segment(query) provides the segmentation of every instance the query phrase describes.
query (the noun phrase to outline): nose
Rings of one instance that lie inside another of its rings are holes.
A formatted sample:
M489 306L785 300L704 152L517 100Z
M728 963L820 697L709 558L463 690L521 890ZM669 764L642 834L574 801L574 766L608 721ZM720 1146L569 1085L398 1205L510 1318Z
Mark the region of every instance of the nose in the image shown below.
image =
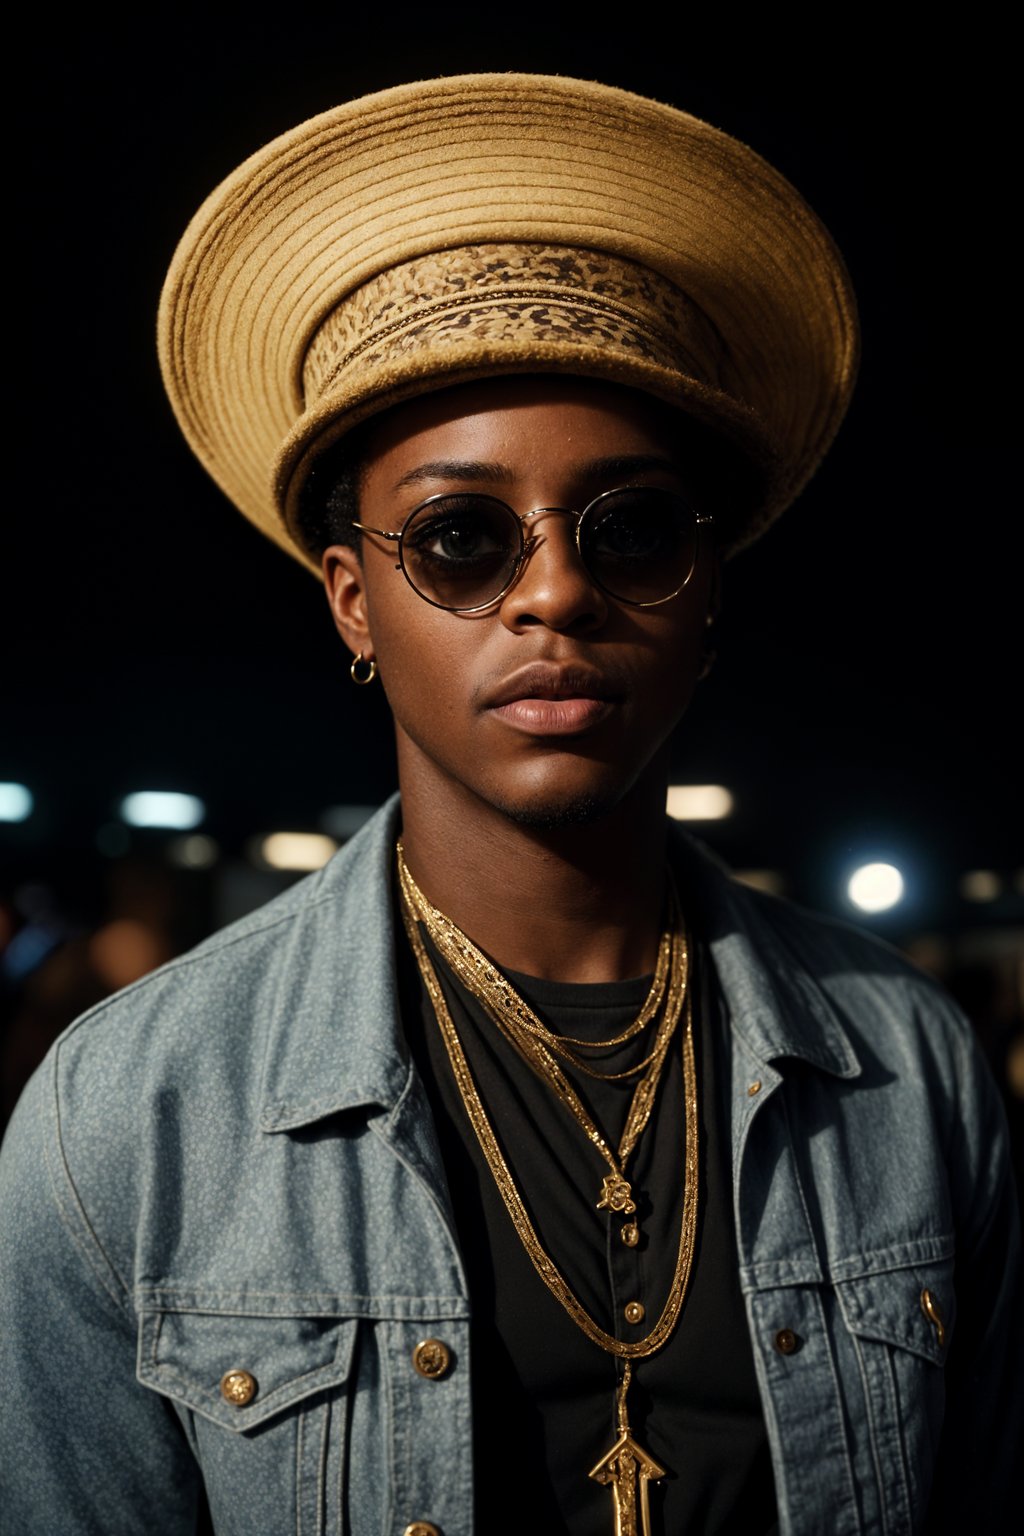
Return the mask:
M558 631L584 631L599 626L607 616L607 600L583 564L576 540L577 515L562 508L543 508L532 514L525 527L527 542L525 560L517 579L501 603L501 618L507 627L516 631L539 625Z

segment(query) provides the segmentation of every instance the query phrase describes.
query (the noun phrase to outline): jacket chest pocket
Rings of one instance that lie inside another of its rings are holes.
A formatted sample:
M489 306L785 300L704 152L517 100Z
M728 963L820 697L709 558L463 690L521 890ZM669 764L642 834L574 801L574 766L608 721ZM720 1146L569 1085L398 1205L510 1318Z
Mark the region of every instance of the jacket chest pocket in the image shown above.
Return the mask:
M254 1530L324 1536L340 1527L341 1488L344 1474L347 1397L357 1326L356 1320L308 1315L263 1315L170 1309L142 1313L137 1376L141 1383L172 1400L182 1418L201 1467L217 1536L250 1536Z
M845 1322L854 1343L861 1374L880 1498L887 1513L887 1532L915 1531L923 1518L941 1431L945 1399L944 1367L956 1322L952 1256L944 1259L838 1281L836 1288Z

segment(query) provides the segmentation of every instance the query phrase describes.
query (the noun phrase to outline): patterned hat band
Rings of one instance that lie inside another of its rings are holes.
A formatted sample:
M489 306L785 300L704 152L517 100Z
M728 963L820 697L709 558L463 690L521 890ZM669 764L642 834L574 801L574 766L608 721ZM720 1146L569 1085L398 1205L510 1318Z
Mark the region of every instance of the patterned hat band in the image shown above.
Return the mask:
M302 374L308 406L344 384L343 375L356 361L365 367L396 359L422 348L455 347L464 341L609 347L690 374L708 384L716 380L720 341L694 304L669 281L623 258L554 245L488 244L440 252L395 267L363 285L328 316L311 342Z
M709 418L720 432L724 412L735 417L732 434L747 456L762 463L770 456L753 423L724 393L722 340L698 306L669 279L620 256L551 244L492 243L467 246L431 254L396 265L360 286L325 317L308 346L302 371L305 408L279 459L277 483L287 526L295 530L300 492L314 458L355 424L402 400L458 382L513 372L570 373L643 388Z

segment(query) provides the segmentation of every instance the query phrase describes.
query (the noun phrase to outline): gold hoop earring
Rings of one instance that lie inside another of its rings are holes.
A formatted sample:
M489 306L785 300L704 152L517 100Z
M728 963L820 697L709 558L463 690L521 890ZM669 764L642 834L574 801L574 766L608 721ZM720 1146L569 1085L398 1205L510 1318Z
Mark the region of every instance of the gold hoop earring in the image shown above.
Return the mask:
M377 675L378 669L376 659L366 659L361 651L353 659L350 668L350 675L353 683L362 686L372 683ZM364 665L368 670L363 674L359 669Z

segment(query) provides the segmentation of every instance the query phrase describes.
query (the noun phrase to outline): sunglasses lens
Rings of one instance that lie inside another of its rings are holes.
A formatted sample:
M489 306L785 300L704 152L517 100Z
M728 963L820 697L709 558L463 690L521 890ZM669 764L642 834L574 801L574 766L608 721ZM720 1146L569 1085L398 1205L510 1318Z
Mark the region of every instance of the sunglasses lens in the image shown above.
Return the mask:
M697 523L695 511L681 495L658 487L637 487L610 492L590 505L580 527L580 551L592 576L608 594L627 602L640 604L661 602L685 585L693 571L697 550Z
M519 521L510 509L496 499L476 494L455 494L433 498L417 510L404 527L400 555L407 578L416 590L431 603L453 610L482 607L498 598L511 581L518 564L522 543Z

